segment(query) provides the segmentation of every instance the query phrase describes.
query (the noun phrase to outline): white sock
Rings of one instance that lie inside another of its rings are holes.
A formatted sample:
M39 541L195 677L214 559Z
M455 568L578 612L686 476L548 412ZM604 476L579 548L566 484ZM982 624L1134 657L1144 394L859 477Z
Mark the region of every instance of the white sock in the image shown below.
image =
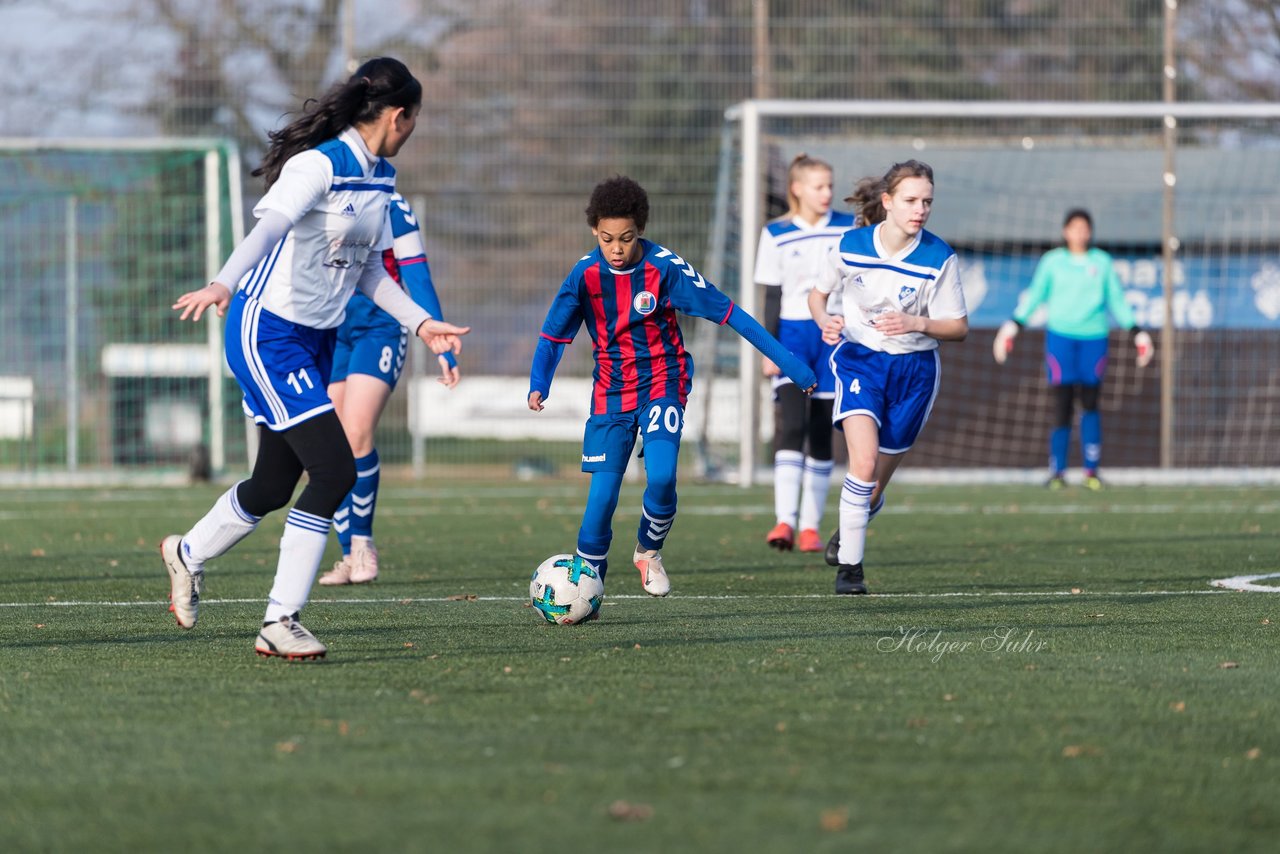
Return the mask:
M834 462L830 460L820 461L807 456L804 463L803 481L799 517L799 528L803 530L820 528L827 498Z
M219 498L205 516L199 520L183 538L181 547L185 563L191 572L201 572L205 562L223 554L255 529L261 519L246 512L239 504L236 494L239 484L236 484Z
M840 565L857 565L863 560L870 503L870 497L875 487L874 483L866 482L848 475L843 482L840 503L840 528L841 536L838 557Z
M774 471L775 513L777 521L785 523L795 529L797 521L797 508L800 502L801 485L804 472L804 455L801 451L780 450L775 452Z
M265 616L263 622L273 622L302 610L306 603L326 546L331 520L295 509L289 512L281 540L278 565Z

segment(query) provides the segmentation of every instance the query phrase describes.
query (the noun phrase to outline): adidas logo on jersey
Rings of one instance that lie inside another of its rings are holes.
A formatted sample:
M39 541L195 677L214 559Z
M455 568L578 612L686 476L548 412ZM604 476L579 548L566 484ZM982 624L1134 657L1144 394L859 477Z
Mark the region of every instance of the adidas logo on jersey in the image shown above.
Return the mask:
M352 217L356 216L356 212L354 207L352 203L348 203L346 207L341 212L343 216Z

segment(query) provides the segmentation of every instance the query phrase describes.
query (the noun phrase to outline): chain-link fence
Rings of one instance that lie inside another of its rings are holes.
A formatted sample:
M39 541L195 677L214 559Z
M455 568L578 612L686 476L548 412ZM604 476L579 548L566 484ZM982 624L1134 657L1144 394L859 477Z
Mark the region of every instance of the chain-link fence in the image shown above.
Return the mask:
M414 138L397 159L400 192L414 201L447 317L475 326L461 361L465 378L505 378L510 407L475 407L468 425L522 417L525 378L546 304L567 271L592 246L581 212L592 185L613 173L631 174L648 188L654 205L648 235L703 266L715 213L720 135L726 108L746 98L1158 100L1164 83L1164 3L1118 4L1101 0L958 2L644 0L621 6L574 0L313 0L297 3L178 0L54 0L46 5L0 7L0 38L15 71L0 83L0 135L221 137L238 143L247 167L257 165L267 130L345 73L351 60L389 53L406 61L424 83L423 117ZM1267 7L1258 0L1243 0L1227 10L1206 1L1181 4L1177 35L1180 99L1267 98L1275 92L1251 87L1266 70ZM577 456L576 440L540 443L442 435L439 398L405 379L383 418L378 445L385 463L534 465L569 466ZM111 300L124 313L145 308L156 341L199 335L165 314L168 298L203 282L202 256L180 268L143 270ZM0 333L14 340L38 324L48 348L64 352L67 342L55 340L64 306L19 298L24 274L6 266ZM46 437L38 451L3 450L0 467L65 465L66 451L44 421L65 417L65 408L45 402L45 385L36 382L32 431ZM155 210L151 216L157 258L169 254L181 217ZM1215 34L1257 14L1253 43L1223 47ZM578 342L559 375L579 379L589 370L589 348ZM100 341L78 341L85 371L101 370ZM96 404L79 407L83 418L115 418ZM251 179L243 187L248 208L263 188ZM229 443L227 466L243 466L241 450ZM93 465L124 466L125 460L98 456ZM63 240L55 217L47 240ZM129 289L145 279L147 296ZM56 29L57 42L37 37ZM25 398L20 382L9 396ZM738 282L718 282L733 294Z

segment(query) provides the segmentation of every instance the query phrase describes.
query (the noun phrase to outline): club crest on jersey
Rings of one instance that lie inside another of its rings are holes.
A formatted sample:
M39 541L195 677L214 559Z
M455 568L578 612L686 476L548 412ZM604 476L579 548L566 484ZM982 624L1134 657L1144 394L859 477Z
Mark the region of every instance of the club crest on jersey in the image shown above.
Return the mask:
M640 291L633 300L633 306L636 312L644 316L652 314L657 309L657 300L655 295L648 291Z
M902 286L899 293L899 302L904 308L909 307L915 302L917 295L917 288L908 286Z

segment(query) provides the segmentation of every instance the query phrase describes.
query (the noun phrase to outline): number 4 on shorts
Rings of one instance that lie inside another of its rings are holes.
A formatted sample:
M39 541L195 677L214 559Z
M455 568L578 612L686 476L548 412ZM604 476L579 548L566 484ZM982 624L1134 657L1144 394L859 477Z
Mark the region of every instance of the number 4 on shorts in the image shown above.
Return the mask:
M850 383L849 388L850 392L854 394L860 394L860 382L858 378L854 378Z

